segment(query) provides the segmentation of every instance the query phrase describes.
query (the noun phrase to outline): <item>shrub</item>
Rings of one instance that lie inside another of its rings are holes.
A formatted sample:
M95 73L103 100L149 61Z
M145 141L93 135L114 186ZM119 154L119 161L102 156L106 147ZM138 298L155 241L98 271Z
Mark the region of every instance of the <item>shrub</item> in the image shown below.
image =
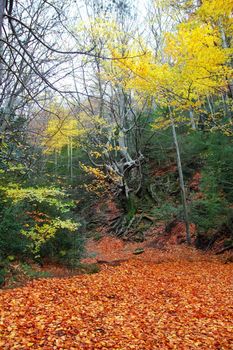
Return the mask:
M28 246L30 242L28 238L20 233L23 226L24 221L26 218L23 211L22 205L21 203L16 205L10 205L10 204L0 211L0 254L5 258L10 255L15 256L23 256L28 254Z
M45 271L40 271L36 270L30 265L26 263L21 263L20 269L21 268L23 273L28 277L31 279L39 278L43 278L50 277L51 275L49 272Z
M10 186L0 188L1 203L0 208L1 221L0 226L0 252L3 256L12 255L16 255L20 257L27 255L37 259L45 256L45 251L49 256L52 251L54 256L60 257L60 251L65 251L65 256L69 255L71 251L74 252L77 259L80 257L83 246L80 242L78 231L80 224L72 220L71 210L74 205L73 203L64 192L56 188L21 188L16 185L8 185Z
M41 257L44 258L48 256L54 260L62 263L70 267L75 267L79 262L83 254L84 250L84 237L79 234L75 231L71 232L67 229L61 229L57 231L56 235L49 240L42 246L41 251Z
M216 196L215 197L202 199L195 201L191 204L190 211L190 217L191 221L197 225L199 232L206 232L211 229L215 229L225 222L227 215L228 209L225 201L220 198Z
M163 204L159 207L155 207L151 210L151 214L157 221L163 220L166 222L168 222L174 219L175 218L181 218L182 214L182 207L180 206L177 207L175 206L171 203L168 202Z

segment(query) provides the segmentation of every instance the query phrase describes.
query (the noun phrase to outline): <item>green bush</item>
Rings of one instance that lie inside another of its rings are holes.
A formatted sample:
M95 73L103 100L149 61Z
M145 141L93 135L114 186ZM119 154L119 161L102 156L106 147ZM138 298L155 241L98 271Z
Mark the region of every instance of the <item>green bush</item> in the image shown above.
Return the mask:
M228 210L226 202L216 196L216 197L201 199L193 202L190 207L190 220L197 225L199 232L206 232L211 229L215 229L221 225L226 221Z
M163 204L159 207L155 207L151 210L151 214L155 219L159 221L161 220L167 222L168 222L174 219L175 218L182 218L182 207L180 206L176 206L173 204L168 202Z
M17 205L10 205L1 210L0 215L0 254L5 258L10 255L24 257L22 256L28 255L28 245L30 244L30 240L25 236L23 236L20 232L23 226L24 220L27 218L24 214L21 203Z
M0 215L1 219L0 226L0 254L4 257L11 255L19 257L33 257L36 259L47 256L57 256L59 259L61 251L65 252L64 255L68 258L72 251L72 256L79 260L83 247L78 230L80 224L72 220L72 214L71 210L74 205L65 193L59 189L55 188L21 188L16 185L8 185L10 186L0 188Z
M232 137L226 136L221 133L214 133L209 136L207 141L208 149L204 156L205 160L205 166L203 169L203 175L202 188L209 193L221 192L229 202L233 202L233 175L232 177L233 169L233 148Z
M58 231L54 237L53 237L44 244L41 250L41 255L42 259L47 257L71 267L75 267L79 263L80 259L83 255L84 249L84 245L85 241L82 235L76 232L72 232L63 229Z
M20 269L21 268L23 273L28 277L31 279L40 278L44 278L49 277L52 275L48 272L46 271L39 271L35 270L32 266L26 263L21 263Z
M7 271L4 265L2 264L0 264L0 287L4 284L5 280L5 278Z
M208 134L205 140L206 149L202 156L204 164L201 171L201 180L200 189L203 194L203 198L192 202L190 210L190 216L192 221L197 224L198 230L203 233L214 229L220 228L223 224L227 227L229 231L233 231L232 211L231 206L233 199L233 179L232 175L233 167L233 149L232 138L224 135L218 132Z

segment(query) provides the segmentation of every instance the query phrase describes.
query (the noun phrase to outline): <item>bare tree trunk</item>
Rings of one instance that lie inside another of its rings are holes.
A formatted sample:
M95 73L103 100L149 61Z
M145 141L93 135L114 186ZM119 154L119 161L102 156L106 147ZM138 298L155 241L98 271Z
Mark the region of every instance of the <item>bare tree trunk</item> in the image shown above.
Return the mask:
M72 182L73 176L73 141L71 136L70 141L70 176Z
M68 142L67 147L67 174L69 174L70 168L70 142Z
M189 219L187 202L186 193L184 182L182 166L180 154L179 144L178 143L176 131L174 121L172 117L171 115L171 118L170 116L172 128L173 138L175 146L177 158L177 164L179 176L180 185L182 198L184 213L186 229L186 239L188 244L191 244L191 239L190 230Z
M191 126L193 130L196 130L196 126L194 116L193 110L191 109L190 108L189 115L190 113Z
M222 40L222 45L224 49L228 49L229 47L229 43L228 45L227 40L223 25L222 21L220 18L219 23L220 32ZM228 85L231 96L233 99L233 83L232 79L228 79Z
M232 118L231 114L228 107L229 103L228 102L228 97L226 93L223 93L221 94L222 98L224 112L224 116L231 120Z
M3 26L4 12L6 4L6 0L0 0L0 39L2 39ZM3 42L0 41L0 85L2 85L2 56L3 46Z
M210 100L209 96L207 96L207 100L210 112L213 119L214 119L214 111Z
M5 8L6 0L0 0L0 39L2 38L2 34L3 22L4 12Z
M58 157L57 150L55 150L54 153L54 158L55 172L56 176L57 174L57 169L58 161Z

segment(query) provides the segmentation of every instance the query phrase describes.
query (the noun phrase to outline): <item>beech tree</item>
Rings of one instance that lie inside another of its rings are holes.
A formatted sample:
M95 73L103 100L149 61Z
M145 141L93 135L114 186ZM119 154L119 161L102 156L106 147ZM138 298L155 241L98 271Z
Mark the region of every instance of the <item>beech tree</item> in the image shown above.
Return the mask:
M130 92L125 90L123 86L116 79L113 84L109 77L113 72L114 68L110 61L104 61L100 57L108 57L110 53L108 46L109 41L114 41L116 45L121 45L123 54L124 49L123 46L127 46L129 40L127 33L122 30L117 34L117 22L120 28L126 28L126 22L125 15L123 16L124 7L120 1L103 8L95 3L92 9L93 15L89 20L89 25L85 24L81 25L81 32L89 46L94 46L95 57L93 59L83 63L83 83L86 95L91 96L80 106L82 110L82 120L86 119L94 125L96 120L96 126L90 136L90 142L86 145L90 160L93 165L106 170L110 178L114 179L116 193L120 194L127 199L130 192L138 192L142 186L140 186L141 176L140 165L143 160L142 150L132 143L132 135L138 132L140 122L140 117L147 103L143 103L140 109ZM134 189L128 182L131 172L139 175L134 177L134 183L136 179L137 184ZM129 12L129 22L127 26L131 26L132 19ZM108 30L108 37L106 40L104 36ZM109 14L111 21L105 19ZM104 12L104 17L100 17ZM96 155L96 159L92 155Z
M231 57L231 52L224 43L221 25L215 26L202 21L201 15L208 9L207 2L203 2L201 6L196 9L195 16L189 17L183 22L177 25L176 31L172 33L164 33L165 42L162 55L159 55L148 48L146 54L142 56L142 49L136 44L131 46L127 53L128 57L117 59L121 53L119 49L113 47L112 52L115 65L120 68L125 74L124 84L126 88L135 90L153 96L159 105L166 107L169 112L165 118L158 120L157 128L172 126L173 136L177 154L177 158L179 173L187 230L187 242L190 243L190 238L186 198L179 148L176 135L175 124L185 120L183 116L185 111L199 111L207 99L208 102L213 94L224 92L228 88L231 90L229 82L231 79L232 71L231 67L228 63ZM230 8L229 3L221 8L219 16L229 18L230 14ZM217 5L214 1L210 4L216 7ZM192 119L191 121L195 128L195 121ZM217 15L219 11L215 11L215 15Z

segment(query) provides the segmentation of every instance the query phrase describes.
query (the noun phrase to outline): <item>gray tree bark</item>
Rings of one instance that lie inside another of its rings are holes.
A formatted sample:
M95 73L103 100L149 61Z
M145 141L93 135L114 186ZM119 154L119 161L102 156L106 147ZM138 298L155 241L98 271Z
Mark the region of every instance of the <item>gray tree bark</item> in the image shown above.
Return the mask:
M219 20L219 24L220 32L222 40L222 47L225 49L229 48L229 43L228 45L227 40L223 25L222 20ZM233 97L233 83L232 79L228 79L229 90L231 94L232 99Z
M190 230L189 219L188 210L186 193L183 175L182 165L181 161L179 145L178 143L176 131L174 121L172 116L170 117L171 121L173 138L175 146L177 158L177 165L178 169L180 186L182 198L184 214L185 219L186 231L186 240L189 245L191 244L191 237Z
M4 12L6 4L6 0L0 0L0 40L1 40L2 37L3 27ZM3 43L0 41L0 72L1 70L0 75L0 85L2 85L2 59Z
M6 0L0 0L0 40L2 37L2 30L3 26L4 10L5 10Z
M191 126L193 130L196 130L196 125L194 117L194 114L192 109L191 108L189 112L190 116Z

